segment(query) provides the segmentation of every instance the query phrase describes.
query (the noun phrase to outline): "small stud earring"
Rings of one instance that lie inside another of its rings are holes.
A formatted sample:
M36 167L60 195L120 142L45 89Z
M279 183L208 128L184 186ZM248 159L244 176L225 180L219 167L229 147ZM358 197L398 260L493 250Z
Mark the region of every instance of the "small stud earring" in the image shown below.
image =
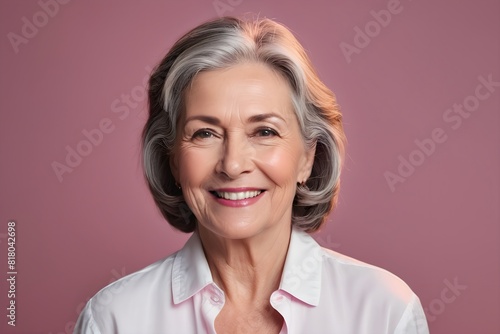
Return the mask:
M303 182L297 182L297 188L299 188L303 191L309 191L309 190L308 186L307 186L305 181L301 181Z
M176 187L179 189L181 189L181 187L179 183L177 182L175 182Z

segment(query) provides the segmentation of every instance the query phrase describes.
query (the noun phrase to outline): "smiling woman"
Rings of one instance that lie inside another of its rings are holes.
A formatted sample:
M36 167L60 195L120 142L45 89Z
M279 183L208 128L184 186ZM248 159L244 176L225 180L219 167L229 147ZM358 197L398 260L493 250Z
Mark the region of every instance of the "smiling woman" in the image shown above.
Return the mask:
M319 79L302 47L285 27L268 19L245 21L229 17L208 22L195 28L180 39L156 68L149 81L149 117L143 133L145 175L156 203L169 223L181 231L194 233L180 251L123 279L128 284L119 294L112 292L114 283L97 293L87 304L79 319L74 333L428 333L425 317L418 298L404 282L389 272L320 247L309 234L319 229L336 202L344 148L344 137L340 112L333 94Z
M255 62L239 64L224 70L214 70L200 73L185 94L184 112L179 121L179 130L177 146L172 155L171 164L174 177L182 187L184 199L196 218L198 232L202 235L212 232L226 240L246 239L262 233L276 233L285 227L290 230L291 211L297 184L303 183L310 175L314 157L314 148L308 150L302 138L300 128L292 106L290 89L286 81L266 65Z

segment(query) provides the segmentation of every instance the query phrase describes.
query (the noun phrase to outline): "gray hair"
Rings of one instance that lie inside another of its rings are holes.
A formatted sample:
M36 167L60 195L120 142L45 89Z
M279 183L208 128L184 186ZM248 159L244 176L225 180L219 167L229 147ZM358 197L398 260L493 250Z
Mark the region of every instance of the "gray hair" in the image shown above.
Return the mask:
M183 110L184 92L199 72L227 68L236 64L251 61L264 63L283 76L290 85L292 92L292 101L306 147L317 147L311 174L304 186L298 184L293 204L292 224L310 233L320 228L329 213L334 207L338 198L340 175L344 153L345 138L341 120L341 114L334 95L319 78L303 48L289 30L281 24L269 19L243 20L231 17L225 17L204 23L190 31L178 40L154 70L149 81L149 116L143 131L143 159L145 176L154 199L162 214L173 227L185 232L193 232L196 228L196 218L187 205L180 190L177 186L170 167L170 158L175 146L177 122Z

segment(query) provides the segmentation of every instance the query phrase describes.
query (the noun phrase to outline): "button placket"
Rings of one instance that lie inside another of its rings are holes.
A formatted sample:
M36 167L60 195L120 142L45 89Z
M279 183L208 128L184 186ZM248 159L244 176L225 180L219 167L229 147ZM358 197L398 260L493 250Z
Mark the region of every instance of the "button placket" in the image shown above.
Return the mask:
M222 292L218 290L219 289L215 287L211 287L208 292L209 296L210 303L214 305L222 305L224 302L224 297Z
M271 304L275 304L277 305L282 304L285 298L280 292L275 291L271 296Z
M290 318L290 308L291 306L289 297L280 291L276 291L271 294L270 301L271 305L274 309L280 313L284 320L283 326L280 333L288 333L287 329L289 324Z
M213 303L218 304L220 304L220 300L219 296L215 295L211 295L210 299Z

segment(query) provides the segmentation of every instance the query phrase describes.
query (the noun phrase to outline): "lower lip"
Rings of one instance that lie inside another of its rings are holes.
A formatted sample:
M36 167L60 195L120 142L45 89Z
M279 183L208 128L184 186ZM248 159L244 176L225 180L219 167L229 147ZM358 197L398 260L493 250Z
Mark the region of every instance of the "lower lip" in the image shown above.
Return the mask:
M266 191L262 191L260 194L254 197L245 199L237 200L229 200L222 198L220 198L215 195L211 194L215 200L217 202L222 205L230 207L244 207L249 206L259 201L265 192Z

